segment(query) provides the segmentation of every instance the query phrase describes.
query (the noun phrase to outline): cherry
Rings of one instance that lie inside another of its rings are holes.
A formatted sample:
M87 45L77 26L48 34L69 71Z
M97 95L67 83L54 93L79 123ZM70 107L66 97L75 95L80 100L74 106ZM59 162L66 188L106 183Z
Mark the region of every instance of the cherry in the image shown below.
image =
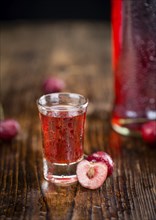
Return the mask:
M106 164L108 168L108 176L112 175L114 168L114 163L110 155L105 152L101 151L100 151L93 153L94 154L88 156L86 159L89 161L102 162Z
M15 137L18 133L20 129L20 125L19 124L16 120L12 119L4 119L6 120L1 120L0 123L0 139L3 140L10 140Z
M149 121L151 122L147 122L142 125L141 130L141 134L144 140L149 143L155 143L156 141L156 121Z
M78 180L81 185L86 188L92 189L96 189L102 186L103 182L106 180L107 176L108 168L106 164L102 162L89 162L89 161L84 159L78 164L77 169L76 171Z
M61 92L65 87L65 84L63 80L53 77L50 77L44 81L42 87L43 91L45 94L57 92Z

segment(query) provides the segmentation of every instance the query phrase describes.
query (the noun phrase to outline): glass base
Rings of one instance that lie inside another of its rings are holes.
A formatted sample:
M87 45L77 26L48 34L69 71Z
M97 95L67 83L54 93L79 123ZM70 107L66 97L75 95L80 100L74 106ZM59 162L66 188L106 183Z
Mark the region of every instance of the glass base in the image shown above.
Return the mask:
M139 118L135 119L129 118L112 118L112 126L113 130L114 130L118 133L125 136L131 136L140 137L141 135L141 128L142 124L147 122L150 121L149 119L145 118Z
M143 117L139 117L137 113L138 112L132 111L126 111L125 109L124 115L127 115L127 118L126 116L124 117L119 116L115 111L112 113L112 118L111 122L113 130L114 130L118 133L125 136L130 136L141 137L141 132L143 124L144 124L150 121L156 120L156 112L155 110L151 110L145 111L147 112L141 115L145 115ZM131 117L133 116L135 116L136 117ZM128 116L129 114L129 118ZM131 116L130 115L131 113Z
M112 123L112 126L113 130L122 135L127 136L140 136L140 135L139 131L130 129L131 128L125 127L125 126Z
M48 181L52 182L56 184L64 185L71 184L77 181L77 177L76 172L77 164L84 158L82 157L77 161L73 163L66 164L54 163L48 162L44 157L43 162L43 166L44 178Z

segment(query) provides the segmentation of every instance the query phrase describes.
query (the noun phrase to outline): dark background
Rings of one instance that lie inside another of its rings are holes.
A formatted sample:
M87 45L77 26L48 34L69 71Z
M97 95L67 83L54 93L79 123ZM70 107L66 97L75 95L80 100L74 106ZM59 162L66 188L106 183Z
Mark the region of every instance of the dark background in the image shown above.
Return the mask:
M27 20L40 20L46 19L50 20L71 19L77 19L100 20L104 20L109 21L110 19L110 4L111 0L3 0L1 3L1 8L0 19L3 21L22 19Z

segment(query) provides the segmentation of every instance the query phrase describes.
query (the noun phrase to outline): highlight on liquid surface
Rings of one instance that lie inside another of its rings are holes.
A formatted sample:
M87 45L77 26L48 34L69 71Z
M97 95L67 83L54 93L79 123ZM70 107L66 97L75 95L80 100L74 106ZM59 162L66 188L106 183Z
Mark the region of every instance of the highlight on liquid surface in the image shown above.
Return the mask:
M77 161L83 157L83 146L84 128L84 124L86 115L87 114L82 111L80 111L76 110L76 106L74 111L73 112L74 107L72 106L64 106L59 105L57 106L53 106L51 112L41 113L40 114L40 118L42 127L43 143L43 151L45 159L52 163L63 163L67 164L72 163Z

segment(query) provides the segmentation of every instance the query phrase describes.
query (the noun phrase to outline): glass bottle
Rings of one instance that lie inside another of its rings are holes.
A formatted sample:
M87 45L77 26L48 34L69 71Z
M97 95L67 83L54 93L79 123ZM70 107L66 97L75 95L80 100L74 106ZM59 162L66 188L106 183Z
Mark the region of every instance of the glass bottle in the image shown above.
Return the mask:
M156 0L112 0L112 22L113 58L114 84L114 90L115 94L114 107L112 113L112 127L119 133L124 135L137 134L141 128L142 124L150 120L156 120Z

